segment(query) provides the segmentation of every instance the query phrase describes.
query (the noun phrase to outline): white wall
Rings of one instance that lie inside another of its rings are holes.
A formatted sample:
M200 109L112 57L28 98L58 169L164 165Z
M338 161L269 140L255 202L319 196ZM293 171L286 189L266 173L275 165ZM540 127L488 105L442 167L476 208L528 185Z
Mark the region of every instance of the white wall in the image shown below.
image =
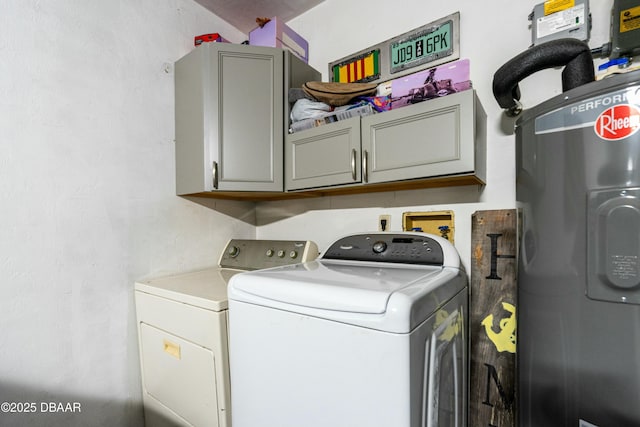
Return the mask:
M175 196L174 184L173 62L193 48L193 35L217 31L237 43L246 37L190 0L89 1L81 0L4 0L0 17L0 323L0 402L80 402L81 414L0 414L0 425L51 426L142 426L140 385L133 301L133 282L141 277L214 265L228 237L255 237L253 205L208 202L215 210Z
M401 230L402 213L408 211L453 210L455 215L455 243L468 270L470 266L470 247L471 215L478 210L514 208L515 204L514 136L504 131L512 132L514 121L504 120L492 93L493 73L504 63L530 46L531 40L528 17L534 6L543 0L491 0L487 1L465 0L432 1L410 0L394 2L379 0L326 0L315 8L287 23L309 41L310 64L323 73L323 80L328 81L328 63L392 38L455 12L460 11L461 36L460 40L461 58L470 58L473 85L487 113L487 185L482 189L470 187L389 193L354 197L340 196L319 200L260 204L258 211L258 238L290 236L315 240L323 250L338 237L356 231L376 230L378 214L392 214L391 226L393 230ZM520 86L525 107L531 107L561 92L560 68L540 72L524 80ZM599 47L608 40L611 0L590 1L593 23L590 47ZM292 212L298 215L287 219Z

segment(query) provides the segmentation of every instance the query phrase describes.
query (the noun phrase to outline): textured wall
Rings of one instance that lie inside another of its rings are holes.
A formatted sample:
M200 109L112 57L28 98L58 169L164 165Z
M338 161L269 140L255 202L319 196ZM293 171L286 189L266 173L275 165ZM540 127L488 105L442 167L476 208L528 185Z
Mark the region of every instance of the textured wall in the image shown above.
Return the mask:
M217 31L236 42L246 37L190 0L87 1L81 0L11 0L3 2L0 23L0 320L0 402L35 402L39 413L43 402L80 402L82 413L0 414L0 425L51 426L138 426L142 424L141 399L133 300L133 285L135 278L214 265L228 237L255 237L253 205L218 203L215 210L175 196L174 162L173 85L172 63L193 48L193 35Z

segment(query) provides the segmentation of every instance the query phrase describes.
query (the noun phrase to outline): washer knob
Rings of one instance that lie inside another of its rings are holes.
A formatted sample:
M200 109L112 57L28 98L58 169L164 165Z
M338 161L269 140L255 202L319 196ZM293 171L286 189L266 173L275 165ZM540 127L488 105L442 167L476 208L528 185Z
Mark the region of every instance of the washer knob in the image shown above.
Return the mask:
M297 258L298 255L297 251L293 250L291 251L290 251L289 255L291 259L293 259Z
M277 254L279 258L283 258L285 255L285 251L283 250L279 250Z
M231 246L228 250L228 253L230 257L234 258L238 256L240 252L240 250L239 248L235 246Z
M378 254L382 253L387 249L387 245L386 242L382 241L377 241L372 245L373 252Z
M267 258L268 257L272 257L274 255L275 251L272 249L268 249L266 253Z

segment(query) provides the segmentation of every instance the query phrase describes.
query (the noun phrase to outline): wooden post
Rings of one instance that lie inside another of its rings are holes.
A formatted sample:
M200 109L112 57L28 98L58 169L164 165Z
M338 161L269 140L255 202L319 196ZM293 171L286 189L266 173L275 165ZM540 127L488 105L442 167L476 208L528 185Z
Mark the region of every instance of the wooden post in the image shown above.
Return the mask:
M493 211L477 211L472 217L472 241L470 300L470 358L469 427L514 427L516 423L516 385L515 366L516 334L516 296L518 240L518 216L516 210L497 210Z

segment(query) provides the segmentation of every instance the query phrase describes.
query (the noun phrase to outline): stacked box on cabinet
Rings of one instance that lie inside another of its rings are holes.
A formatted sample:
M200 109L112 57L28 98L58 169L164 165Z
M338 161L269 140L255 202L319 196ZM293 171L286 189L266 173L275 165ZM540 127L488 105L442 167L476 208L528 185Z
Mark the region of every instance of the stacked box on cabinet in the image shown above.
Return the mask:
M252 45L276 47L289 50L306 63L308 63L309 55L309 51L308 42L301 36L284 23L279 18L275 17L270 19L267 23L260 27L256 28L249 33L249 44Z

